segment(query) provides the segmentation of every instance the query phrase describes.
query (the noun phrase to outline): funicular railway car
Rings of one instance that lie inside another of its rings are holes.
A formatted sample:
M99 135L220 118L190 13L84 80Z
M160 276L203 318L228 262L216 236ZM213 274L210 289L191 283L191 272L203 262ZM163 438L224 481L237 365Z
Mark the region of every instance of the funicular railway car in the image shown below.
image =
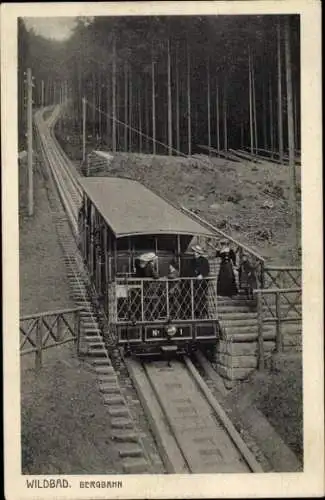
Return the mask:
M216 276L196 276L190 271L193 258L192 246L205 238L215 238L214 233L138 182L126 178L108 177L93 177L80 180L83 191L83 203L79 216L80 237L82 253L98 296L102 299L110 330L126 353L133 353L137 355L160 355L165 352L189 353L198 348L213 356L219 332L217 309Z

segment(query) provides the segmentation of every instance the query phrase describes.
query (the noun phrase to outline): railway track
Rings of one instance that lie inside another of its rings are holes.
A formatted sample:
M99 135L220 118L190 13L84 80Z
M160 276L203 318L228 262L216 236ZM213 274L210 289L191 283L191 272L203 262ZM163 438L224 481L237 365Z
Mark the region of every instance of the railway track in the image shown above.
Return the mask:
M220 472L263 472L261 467L240 436L189 359L184 357L182 361L174 361L169 365L163 361L143 363L130 359L118 361L124 365L121 371L128 371L156 439L167 472L179 473ZM117 444L123 464L123 470L130 473L149 472L162 472L153 467L141 437L137 434L132 415L107 350L98 319L98 310L94 308L90 281L78 249L78 213L82 199L82 192L79 183L79 175L55 139L53 129L61 109L56 106L47 121L43 119L44 109L34 113L38 144L44 158L50 176L53 180L65 213L57 205L54 209L58 234L63 249L72 291L76 304L85 308L81 315L81 324L84 336L83 348L92 361L94 369L97 374L100 390L103 394L104 402L108 407L112 428L112 438Z
M159 361L142 363L132 359L127 359L126 363L134 384L138 391L140 399L149 416L152 429L155 434L167 471L171 473L198 473L263 472L262 468L244 442L229 419L216 400L189 358L185 357L181 360L168 363L164 361Z
M118 451L121 461L121 472L130 473L160 473L164 471L162 463L152 463L130 410L128 401L116 372L112 364L102 337L102 333L98 320L98 312L94 304L89 277L85 269L78 247L78 212L81 200L81 192L78 181L79 174L75 171L54 137L52 129L58 117L59 109L55 107L53 113L46 122L43 118L44 109L35 112L35 121L38 146L44 159L44 164L51 187L49 199L60 243L64 253L64 258L73 298L78 306L82 306L81 319L81 329L82 333L81 352L87 356L97 377L99 388L108 412L111 428L111 438Z

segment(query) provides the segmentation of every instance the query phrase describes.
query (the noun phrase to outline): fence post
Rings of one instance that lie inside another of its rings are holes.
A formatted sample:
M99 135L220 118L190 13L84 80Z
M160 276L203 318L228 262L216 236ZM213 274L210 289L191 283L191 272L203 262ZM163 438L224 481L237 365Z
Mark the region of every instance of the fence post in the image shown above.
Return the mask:
M39 317L37 321L36 332L36 343L35 362L35 366L36 372L40 370L42 366L42 317Z
M167 278L166 283L166 313L168 320L170 317L170 311L169 296L169 292L170 288L169 285L169 281Z
M280 296L280 292L276 291L278 292L275 292L276 298L276 351L279 352L283 352L283 341L282 337L281 320L281 313Z
M265 287L265 269L263 260L260 264L260 271L261 275L260 278L261 288L264 289Z
M57 341L63 340L62 339L62 331L63 331L62 327L62 323L61 319L62 319L60 314L58 314L57 319Z
M144 319L144 286L143 279L141 279L141 320L143 323Z
M191 311L192 319L195 319L194 310L194 287L193 280L194 279L190 278L190 284L191 302Z
M265 366L264 351L263 330L263 323L262 298L262 294L259 292L257 292L257 307L258 329L258 370L263 371Z
M75 311L74 316L74 330L75 336L77 343L77 354L79 357L80 351L81 336L80 319L80 309L79 311Z

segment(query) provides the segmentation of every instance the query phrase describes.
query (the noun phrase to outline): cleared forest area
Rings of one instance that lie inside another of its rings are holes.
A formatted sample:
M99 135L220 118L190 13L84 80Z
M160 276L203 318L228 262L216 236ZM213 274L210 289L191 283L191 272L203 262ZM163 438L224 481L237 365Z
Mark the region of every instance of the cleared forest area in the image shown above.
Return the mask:
M290 174L288 166L265 163L255 164L249 161L233 162L224 159L196 154L191 158L131 153L115 153L112 160L100 172L92 173L90 164L90 175L104 175L128 177L139 181L176 203L194 211L231 236L259 252L270 263L279 265L299 263L294 251L295 241L289 207L290 191ZM79 165L78 159L80 148L67 143L62 135L58 135L59 141L69 156ZM297 188L297 198L301 195L299 177ZM93 148L89 144L88 153Z

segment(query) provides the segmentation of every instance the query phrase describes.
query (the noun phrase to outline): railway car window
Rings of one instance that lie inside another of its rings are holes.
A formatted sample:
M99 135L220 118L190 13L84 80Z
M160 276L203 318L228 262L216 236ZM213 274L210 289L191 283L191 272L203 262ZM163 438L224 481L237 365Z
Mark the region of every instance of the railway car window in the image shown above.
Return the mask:
M157 235L157 247L158 251L177 251L177 245L178 247L177 240L177 236L173 235Z
M120 238L118 239L117 240L117 251L128 251L129 249L129 239L127 238Z
M155 237L150 235L143 235L141 236L132 237L131 240L131 244L134 251L139 252L144 251L142 252L151 251L156 251L156 246Z
M126 275L130 273L130 257L128 253L119 253L117 254L116 267L117 265L116 273L119 275Z

